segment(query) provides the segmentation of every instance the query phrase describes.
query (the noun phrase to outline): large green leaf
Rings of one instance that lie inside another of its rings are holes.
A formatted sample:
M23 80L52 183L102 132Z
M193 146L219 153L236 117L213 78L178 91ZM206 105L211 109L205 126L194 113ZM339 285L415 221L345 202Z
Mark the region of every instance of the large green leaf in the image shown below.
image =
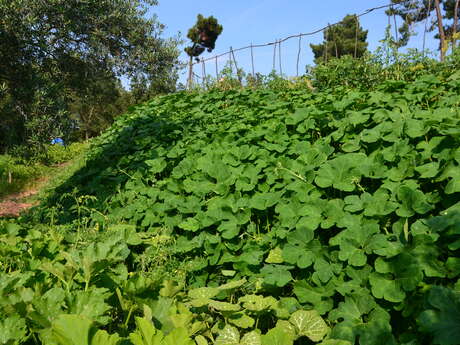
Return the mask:
M266 265L261 269L261 273L263 276L264 282L268 284L277 286L282 287L289 283L292 279L292 276L289 270L293 266L275 265Z
M368 314L376 307L376 303L373 298L373 297L363 292L347 296L346 296L344 302L340 302L337 309L332 310L329 314L329 318L334 321L341 319L346 322L351 323L355 326L358 326L364 322L364 316Z
M379 232L379 228L377 223L367 222L363 224L359 218L355 218L346 229L330 240L330 244L340 246L339 258L344 261L348 261L348 263L354 266L364 266L367 261L367 255L372 253L372 249L369 245L373 236Z
M176 328L171 332L167 335L164 338L161 343L161 345L196 345L195 341L192 340L189 336L189 330L188 330L184 328Z
M401 186L398 190L397 194L399 200L403 203L396 212L399 216L404 217L409 217L414 215L415 213L424 214L432 209L432 206L427 202L426 197L421 191L415 190L408 186Z
M294 312L289 319L289 322L294 325L298 336L306 336L311 340L315 342L322 340L329 330L329 328L325 322L321 317L317 311L313 310L299 310Z
M60 315L52 324L52 335L55 341L60 345L91 345L90 336L90 332L93 328L93 322L89 319L85 317L77 315Z
M195 232L200 228L200 223L194 218L187 218L186 220L179 224L179 227L185 230Z
M271 249L266 259L265 260L266 263L273 264L280 264L284 262L282 255L282 249L279 247L278 247Z
M160 345L164 337L163 333L155 328L152 322L144 318L136 317L135 319L136 325L136 329L134 333L130 333L129 337L132 342L136 345Z
M117 335L109 335L106 331L98 330L95 327L92 321L84 316L68 314L69 315L61 315L53 321L51 329L51 339L59 345L97 345L101 344L108 345L117 345L121 338ZM140 343L134 345L155 345L152 343Z
M435 286L429 291L428 298L429 308L421 313L418 318L421 330L430 334L433 338L432 343L440 345L455 345L459 343L460 335L460 293L451 289L439 286Z
M255 194L252 198L250 202L250 206L253 208L260 210L264 210L268 208L277 204L281 196L281 193L277 192L279 193L261 193Z
M243 279L238 280L234 280L226 283L219 286L218 289L223 290L230 290L238 288L244 285L247 281L244 277Z
M71 294L67 298L67 304L69 309L69 313L85 316L92 320L100 323L101 324L105 324L109 322L110 318L106 313L112 308L106 301L112 294L107 291L109 290L102 288L93 288L86 291L77 291Z
M0 320L0 344L13 345L17 345L22 344L26 341L27 337L27 329L25 320L17 315Z
M262 345L293 345L293 343L294 339L282 328L278 326L272 329L271 329L265 334L261 336L261 341Z
M100 345L102 344L105 345L117 345L122 343L122 342L118 334L109 334L105 331L101 330L98 330L92 339L91 345Z
M258 295L246 295L239 298L239 303L242 303L244 308L248 310L256 312L260 312L266 310L275 309L277 302L275 298L271 296L267 297L262 296Z
M211 300L206 304L211 308L221 311L238 311L241 309L238 305L230 303L219 301Z
M257 331L252 331L243 335L242 339L241 337L240 345L262 345L260 333Z
M234 327L229 325L226 325L219 333L218 337L216 338L215 345L239 345L240 343L240 334L237 328Z
M200 287L202 288L198 288L189 290L188 294L189 298L194 299L209 299L213 298L219 294L220 290L219 288L209 287Z
M334 290L327 286L322 286L316 287L304 280L301 280L294 283L293 291L300 303L308 303L316 310L321 314L323 314L327 312L333 308L333 301L330 297L334 295Z
M255 323L255 320L244 312L238 312L236 313L232 313L228 318L228 322L239 328L241 328L245 329L253 327Z
M367 159L366 155L359 153L350 153L342 155L323 164L318 171L315 181L318 186L324 188L331 186L339 190L351 192L356 189L356 184L360 182L362 173L361 174L360 165Z
M331 332L330 337L334 339L342 339L354 344L357 338L359 338L359 345L365 345L370 344L383 345L387 344L396 345L395 339L392 334L392 329L390 323L390 315L376 304L368 294L361 292L347 299L338 306L340 307L332 311L330 316L332 320L340 320L340 322L334 326ZM370 306L365 303L369 302Z
M291 125L295 125L309 117L309 109L307 108L299 108L295 110L295 112L286 118L286 124Z
M369 279L372 289L372 294L377 298L383 298L392 302L401 302L405 297L405 291L413 291L422 280L423 278L423 273L419 263L415 257L407 253L403 253L392 259L386 260L379 258L376 260L375 265L376 272L370 274Z

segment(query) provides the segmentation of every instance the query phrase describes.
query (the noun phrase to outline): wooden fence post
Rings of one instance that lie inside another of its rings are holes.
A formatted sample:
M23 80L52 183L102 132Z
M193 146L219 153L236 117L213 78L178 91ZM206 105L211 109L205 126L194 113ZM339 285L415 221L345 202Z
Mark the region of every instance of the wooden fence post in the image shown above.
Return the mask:
M190 56L189 65L188 83L188 85L187 86L190 91L192 89L193 81L193 58L194 57Z
M299 34L299 39L298 50L296 66L296 77L300 76L299 75L299 65L301 50L301 42L302 36L303 35Z

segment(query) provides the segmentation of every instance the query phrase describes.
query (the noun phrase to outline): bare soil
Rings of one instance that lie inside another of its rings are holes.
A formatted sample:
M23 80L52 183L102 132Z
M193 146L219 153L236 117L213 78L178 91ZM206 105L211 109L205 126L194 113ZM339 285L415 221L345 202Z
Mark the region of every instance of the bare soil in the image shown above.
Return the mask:
M45 187L48 182L49 178L47 177L41 177L33 182L30 186L24 190L18 193L10 194L0 198L0 217L17 217L24 211L38 204L38 201L30 201L32 197L38 194L41 189Z
M27 202L23 202L25 199L38 193L38 190L32 189L33 190L28 190L24 192L14 194L4 197L0 203L0 217L18 217L20 214L22 212L37 204L37 202L31 203Z

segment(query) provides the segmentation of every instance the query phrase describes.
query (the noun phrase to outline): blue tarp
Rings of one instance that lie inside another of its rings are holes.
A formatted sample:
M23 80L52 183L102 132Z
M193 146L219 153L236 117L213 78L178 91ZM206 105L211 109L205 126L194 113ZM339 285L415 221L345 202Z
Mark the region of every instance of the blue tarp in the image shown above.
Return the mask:
M59 145L64 146L64 142L62 138L56 138L51 140L51 144L55 144Z

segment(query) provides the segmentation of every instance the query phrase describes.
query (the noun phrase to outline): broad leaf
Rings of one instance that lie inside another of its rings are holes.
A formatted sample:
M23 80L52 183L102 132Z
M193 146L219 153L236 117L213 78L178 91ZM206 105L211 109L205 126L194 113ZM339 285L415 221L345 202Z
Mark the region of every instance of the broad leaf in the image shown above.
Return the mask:
M430 333L433 337L433 344L446 345L457 345L460 338L460 293L444 287L438 286L434 286L430 291L428 295L428 301L430 308L421 313L418 318L421 330Z
M261 336L261 341L262 345L293 345L294 340L284 329L277 326L277 327L274 328L270 330L265 334Z
M315 179L316 184L320 187L325 188L331 186L339 190L351 192L356 188L356 184L360 182L361 174L360 166L367 158L364 154L358 153L350 153L339 156L327 162L321 166L317 173L317 177Z
M289 322L294 325L298 336L306 336L311 340L315 342L322 340L329 330L329 328L325 322L318 313L317 311L313 310L305 311L307 310L299 310L294 312L289 319Z
M226 325L223 330L219 331L219 334L217 338L216 337L215 345L239 345L240 338L240 334L238 330L234 327L229 325Z

